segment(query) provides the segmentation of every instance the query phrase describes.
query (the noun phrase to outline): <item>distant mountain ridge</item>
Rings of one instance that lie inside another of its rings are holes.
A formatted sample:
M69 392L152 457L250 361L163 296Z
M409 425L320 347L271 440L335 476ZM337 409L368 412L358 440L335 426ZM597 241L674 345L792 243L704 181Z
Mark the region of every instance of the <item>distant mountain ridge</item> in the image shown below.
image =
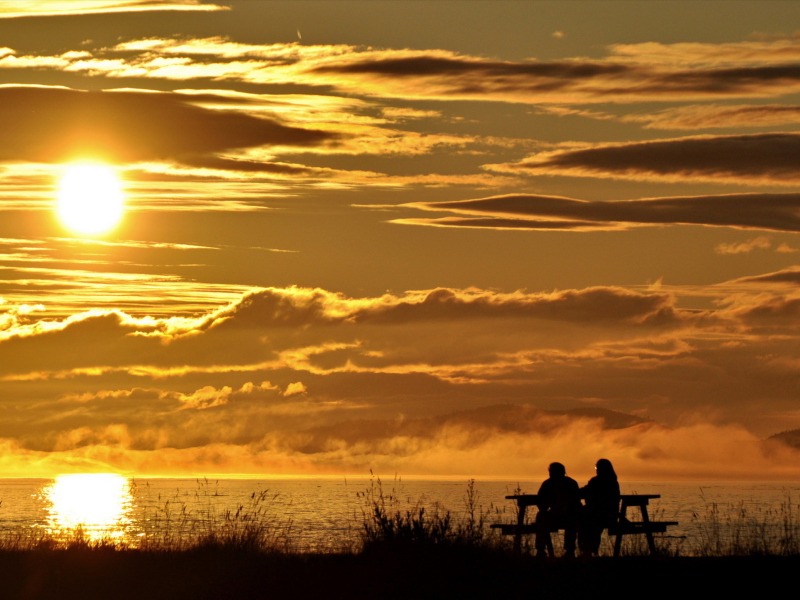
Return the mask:
M768 439L780 442L794 448L800 450L800 429L796 429L792 430L788 430L772 435Z

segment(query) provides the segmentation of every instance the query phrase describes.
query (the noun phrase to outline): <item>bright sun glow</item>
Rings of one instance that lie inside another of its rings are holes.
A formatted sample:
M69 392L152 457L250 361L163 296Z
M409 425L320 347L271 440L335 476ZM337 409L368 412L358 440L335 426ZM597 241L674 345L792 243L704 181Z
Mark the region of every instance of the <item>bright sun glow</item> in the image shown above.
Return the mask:
M117 538L124 534L124 527L127 522L132 502L128 479L118 474L74 474L57 476L56 481L44 490L44 495L50 504L50 512L49 525L54 532L70 533L80 526L88 539Z
M66 167L59 183L57 210L60 219L65 226L77 233L87 235L98 235L111 230L119 221L123 215L124 201L121 182L112 168L101 164L74 164Z

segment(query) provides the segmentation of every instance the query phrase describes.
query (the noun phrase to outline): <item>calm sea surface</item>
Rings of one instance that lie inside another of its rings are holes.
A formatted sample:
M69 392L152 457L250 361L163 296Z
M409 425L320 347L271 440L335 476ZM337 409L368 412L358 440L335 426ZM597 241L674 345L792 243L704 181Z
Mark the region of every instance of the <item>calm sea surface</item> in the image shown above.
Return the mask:
M246 479L224 480L167 479L130 479L115 475L72 475L51 479L0 479L0 532L13 533L22 531L67 534L79 526L92 538L111 537L133 543L147 532L192 537L212 527L219 527L239 512L268 519L278 531L287 532L299 550L337 548L354 541L360 529L369 498L380 494L375 482L368 479ZM622 493L661 494L650 506L651 519L679 521L680 525L670 530L670 535L686 537L681 541L671 538L689 550L704 537L709 527L708 513L716 506L721 528L732 527L745 521L778 523L790 508L797 519L800 482L695 482L689 483L621 482ZM382 481L383 496L396 499L391 506L405 510L421 503L431 512L437 505L458 515L464 513L467 481ZM492 512L488 522L513 521L515 505L504 498L519 487L523 493L535 493L540 482L476 481L477 504Z

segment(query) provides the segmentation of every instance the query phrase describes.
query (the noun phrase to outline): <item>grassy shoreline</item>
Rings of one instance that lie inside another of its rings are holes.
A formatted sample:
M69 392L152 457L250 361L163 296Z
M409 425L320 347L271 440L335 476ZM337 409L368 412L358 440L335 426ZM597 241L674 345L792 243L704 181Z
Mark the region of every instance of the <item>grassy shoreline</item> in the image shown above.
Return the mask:
M626 539L623 556L538 559L531 556L529 535L520 555L511 552L511 540L488 526L501 516L493 507L483 508L473 485L468 483L463 510L457 516L435 504L410 500L375 479L367 490L358 494L362 501L361 522L352 544L319 551L299 551L294 545L291 524L272 512L269 493L258 493L236 510L217 511L213 494L204 494L203 512L195 515L169 498L160 510L151 514L135 542L106 537L92 537L97 533L79 528L56 535L45 531L7 532L0 542L0 599L102 599L137 600L289 598L323 600L374 598L405 600L456 598L513 598L532 595L542 598L560 598L609 593L624 599L652 592L712 594L742 592L742 585L759 585L761 591L779 590L781 586L794 584L800 568L800 510L790 499L779 510L753 514L740 507L727 511L710 504L705 514L697 515L702 535L692 551L669 539L660 540L660 555L648 556L642 539Z

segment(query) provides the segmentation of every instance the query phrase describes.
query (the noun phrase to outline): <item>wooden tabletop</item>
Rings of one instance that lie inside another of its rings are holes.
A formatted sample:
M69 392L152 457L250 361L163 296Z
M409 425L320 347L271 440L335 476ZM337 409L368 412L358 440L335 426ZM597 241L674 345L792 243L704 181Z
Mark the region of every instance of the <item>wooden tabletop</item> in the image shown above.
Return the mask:
M647 505L651 499L657 499L661 497L660 495L650 494L623 494L619 497L625 505L632 506L638 506ZM538 494L523 494L519 495L512 495L506 496L506 499L515 500L519 506L527 506L536 505L538 502Z

